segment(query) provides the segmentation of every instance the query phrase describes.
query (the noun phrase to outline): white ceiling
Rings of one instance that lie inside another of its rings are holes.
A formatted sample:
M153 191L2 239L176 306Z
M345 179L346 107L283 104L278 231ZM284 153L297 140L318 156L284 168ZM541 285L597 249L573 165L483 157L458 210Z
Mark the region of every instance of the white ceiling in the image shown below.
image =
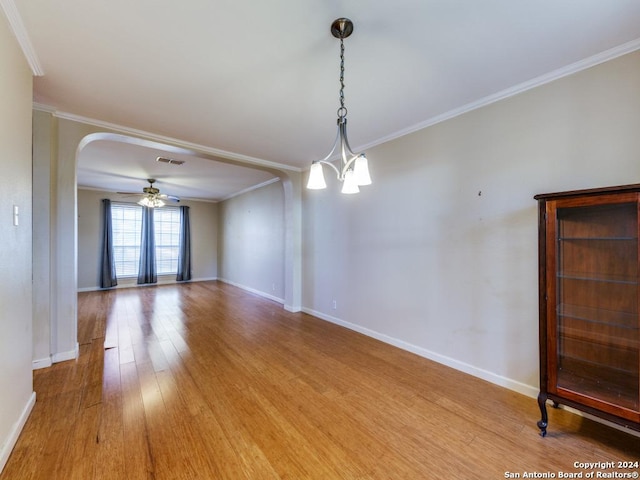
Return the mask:
M396 0L389 2L366 0L135 0L63 0L0 0L5 10L14 3L45 75L34 78L34 101L65 115L83 117L193 144L225 157L282 165L299 170L327 154L334 138L339 84L339 42L328 32L332 20L344 16L354 21L354 34L346 40L345 98L348 109L350 143L356 151L406 133L486 101L571 71L584 59L604 59L640 47L640 2L636 0ZM218 200L274 176L219 163L212 159L191 161L173 169L154 170L157 151L140 146L104 141L81 153L78 184L117 190L134 188L125 179L144 179L153 175L167 183L163 193Z
M257 185L261 185L277 179L273 174L262 170L230 164L176 151L168 152L162 149L110 140L98 140L90 143L84 148L79 159L78 184L84 187L123 192L142 193L143 188L149 186L146 179L156 179L154 186L160 189L161 193L188 199L222 200ZM184 161L183 165L169 164L156 161L157 157L162 157Z

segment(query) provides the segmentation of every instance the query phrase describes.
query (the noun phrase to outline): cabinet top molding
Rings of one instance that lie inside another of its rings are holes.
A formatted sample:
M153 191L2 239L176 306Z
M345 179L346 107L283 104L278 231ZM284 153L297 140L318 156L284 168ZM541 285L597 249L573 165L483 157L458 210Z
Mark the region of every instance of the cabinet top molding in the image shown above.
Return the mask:
M555 198L578 196L600 195L614 192L618 193L625 192L633 193L634 192L640 192L640 184L628 184L630 185L615 186L595 188L569 191L538 194L533 197L536 200L543 200Z

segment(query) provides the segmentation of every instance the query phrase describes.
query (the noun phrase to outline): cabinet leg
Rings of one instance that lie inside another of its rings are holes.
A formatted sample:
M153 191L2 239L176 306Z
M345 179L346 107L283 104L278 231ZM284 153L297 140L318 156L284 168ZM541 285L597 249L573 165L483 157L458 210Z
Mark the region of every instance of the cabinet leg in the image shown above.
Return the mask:
M541 437L545 437L547 433L548 420L547 409L546 403L547 397L546 393L541 392L538 396L538 403L541 413L541 420L536 423L539 428Z

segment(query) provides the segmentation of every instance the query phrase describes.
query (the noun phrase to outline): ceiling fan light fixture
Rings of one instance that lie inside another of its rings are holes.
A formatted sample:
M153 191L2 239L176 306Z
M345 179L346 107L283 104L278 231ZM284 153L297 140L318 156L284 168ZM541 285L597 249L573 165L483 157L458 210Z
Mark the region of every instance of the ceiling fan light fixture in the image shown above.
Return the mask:
M368 185L372 183L368 168L368 163L364 153L354 153L349 144L347 136L347 110L344 99L344 39L351 35L353 31L353 23L348 18L338 18L331 25L331 34L340 40L340 89L339 93L340 105L337 111L337 134L333 146L328 155L321 160L314 161L311 166L307 189L321 189L326 188L323 172L322 164L326 165L335 171L339 181L343 182L342 193L359 193L358 185ZM334 156L339 153L340 159L340 169L332 162Z
M145 194L137 203L144 207L155 208L163 207L166 203L159 198L160 193L159 189L156 188L152 185L157 181L154 179L148 179L149 187L142 188Z
M164 206L165 202L158 198L153 196L145 196L137 202L140 205L144 207L154 208L158 208Z
M149 186L142 188L142 194L127 192L116 192L119 194L130 196L141 196L140 200L136 203L145 207L156 208L165 206L166 204L165 200L178 203L180 199L178 196L162 194L159 189L153 186L156 180L152 178L146 180L149 182Z

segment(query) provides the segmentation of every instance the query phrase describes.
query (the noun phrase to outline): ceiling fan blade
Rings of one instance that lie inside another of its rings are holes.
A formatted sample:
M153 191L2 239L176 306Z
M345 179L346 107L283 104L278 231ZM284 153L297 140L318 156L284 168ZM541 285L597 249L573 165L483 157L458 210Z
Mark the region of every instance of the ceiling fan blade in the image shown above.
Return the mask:
M180 202L180 197L160 193L159 189L153 186L153 183L157 180L153 179L148 179L149 185L148 187L144 187L142 193L138 192L117 192L118 194L127 196L146 197L150 199L161 199L170 201L175 202Z
M159 194L158 196L163 199L166 199L175 202L180 202L180 198L176 196L164 194Z

